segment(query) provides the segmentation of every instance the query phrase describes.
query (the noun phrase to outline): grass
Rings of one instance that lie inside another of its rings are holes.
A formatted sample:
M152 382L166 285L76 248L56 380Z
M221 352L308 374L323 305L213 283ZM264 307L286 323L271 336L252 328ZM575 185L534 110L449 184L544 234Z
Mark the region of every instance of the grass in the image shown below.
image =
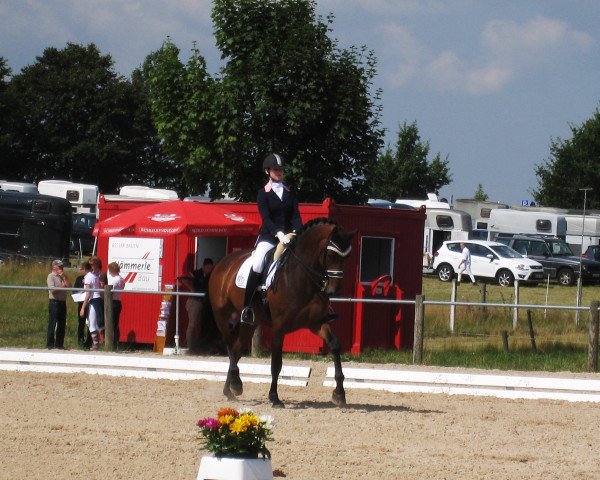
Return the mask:
M521 370L587 372L587 355L589 313L583 312L580 317L580 324L576 325L574 311L535 309L531 311L537 351L532 350L526 310L520 311L517 329L512 329L512 308L488 308L486 312L475 306L460 306L456 307L455 332L449 331L449 306L427 305L425 311L424 363L428 365ZM0 347L44 348L48 317L47 291L42 290L0 289ZM537 305L576 305L576 287L559 287L552 283L548 286L524 287L520 289L520 303ZM37 265L18 265L8 264L0 267L0 285L45 286L50 267ZM344 353L344 360L374 363L412 363L412 351L368 350L355 357ZM426 300L450 301L451 285L431 277L423 277L423 292ZM77 317L74 302L68 302L65 346L68 350L78 348L76 340ZM487 284L487 302L513 304L514 289ZM479 288L469 285L460 286L457 301L479 302L481 295ZM600 300L600 285L584 285L581 305L588 306L592 300ZM286 354L287 358L300 358L318 361L330 361L328 356L297 354ZM504 352L502 338L503 330L509 334L509 350ZM67 269L67 273L73 282L78 271L74 269Z

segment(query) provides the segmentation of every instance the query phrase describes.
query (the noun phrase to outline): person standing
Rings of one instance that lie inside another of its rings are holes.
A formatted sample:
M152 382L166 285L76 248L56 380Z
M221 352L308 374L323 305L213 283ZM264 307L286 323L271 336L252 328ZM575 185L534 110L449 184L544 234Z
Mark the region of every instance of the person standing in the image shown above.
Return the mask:
M100 342L100 335L104 328L103 307L103 302L102 293L98 291L101 287L101 281L100 277L102 264L98 257L92 256L89 261L92 271L87 273L84 278L84 288L87 289L84 301L80 309L80 315L84 315L87 307L87 318L86 322L88 326L92 340L91 350L98 350Z
M210 305L206 297L195 297L191 296L186 298L186 303L185 307L188 315L188 325L186 333L186 337L188 348L192 353L199 353L202 349L208 337L212 336L215 332L208 328L209 322L207 316ZM202 267L193 271L191 276L183 277L182 279L189 290L195 293L207 293L208 287L208 280L215 264L212 259L208 257L204 259ZM216 330L216 326L211 318L212 322L213 330ZM207 314L202 315L203 309Z
M117 349L120 337L119 322L122 307L121 298L122 292L116 292L113 290L123 290L125 287L125 281L120 275L120 265L116 262L111 262L108 266L108 274L107 279L108 285L111 285L113 289L112 295L113 315L113 348Z
M257 200L258 209L262 220L262 224L253 254L253 259L247 282L244 301L244 307L241 313L241 322L250 325L254 325L254 313L252 309L252 303L255 292L259 285L263 268L263 262L266 254L280 242L284 245L290 243L290 238L285 234L299 231L302 227L302 222L299 210L297 196L283 183L285 162L280 154L272 153L263 160L263 169L268 178L266 185L258 191Z
M459 264L458 279L458 284L460 284L463 272L466 272L469 276L471 280L473 285L476 285L476 281L474 276L471 271L471 255L469 250L466 246L465 243L461 242L460 246L462 250L462 258Z
M84 337L86 332L86 319L87 313L81 314L81 308L84 302L82 301L77 302L78 308L77 307L78 319L78 329L77 333L78 345L83 346L87 343ZM73 287L77 289L81 289L84 288L84 278L87 273L91 271L91 267L88 262L82 262L79 267L82 274L76 277ZM90 337L88 329L88 340ZM77 291L77 293L82 293L81 291Z
M64 271L64 266L61 260L57 259L52 261L52 270L47 279L47 285L49 288L49 319L47 333L46 347L49 349L55 348L64 349L64 340L66 328L66 304L67 290L58 290L55 288L69 288L73 286Z

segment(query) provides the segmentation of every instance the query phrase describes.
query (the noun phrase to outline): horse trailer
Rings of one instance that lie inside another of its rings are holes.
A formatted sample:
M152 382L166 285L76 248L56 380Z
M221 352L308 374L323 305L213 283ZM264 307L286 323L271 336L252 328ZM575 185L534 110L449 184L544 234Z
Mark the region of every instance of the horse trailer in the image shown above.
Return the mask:
M473 230L488 230L488 226L490 218L491 212L494 209L510 209L509 205L505 204L485 201L481 201L473 199L456 199L453 203L453 207L458 210L465 211L471 215Z
M68 265L72 220L71 206L68 200L45 195L10 192L0 192L0 257L7 259L27 260L60 259Z
M177 192L173 190L154 188L143 186L132 185L121 187L118 195L133 198L163 200L176 200L179 198Z
M4 180L0 180L0 190L7 192L14 192L34 194L39 194L38 189L36 185L31 183L15 182L8 181Z
M555 236L565 240L567 229L567 222L564 214L536 211L527 211L512 209L495 209L490 211L490 218L488 228L488 239L494 241L501 234L529 234Z
M38 183L38 189L40 194L63 198L69 201L72 207L73 213L96 213L97 209L98 193L98 186L94 185L75 183L62 180L43 180Z

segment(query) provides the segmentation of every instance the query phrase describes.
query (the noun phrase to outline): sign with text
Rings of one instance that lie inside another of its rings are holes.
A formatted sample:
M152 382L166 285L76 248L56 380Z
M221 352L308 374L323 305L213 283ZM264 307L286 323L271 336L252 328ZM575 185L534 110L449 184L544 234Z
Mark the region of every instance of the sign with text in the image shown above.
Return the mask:
M108 256L108 262L117 262L120 267L120 274L125 281L125 290L138 291L160 291L160 259L162 255L162 239L146 238L109 237Z

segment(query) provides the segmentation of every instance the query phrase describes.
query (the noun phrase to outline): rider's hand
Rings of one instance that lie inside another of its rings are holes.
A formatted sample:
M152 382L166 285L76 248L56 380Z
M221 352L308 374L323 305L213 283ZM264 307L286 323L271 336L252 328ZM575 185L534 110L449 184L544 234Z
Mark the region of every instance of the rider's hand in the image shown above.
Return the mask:
M281 243L285 245L289 243L290 241L289 237L287 237L282 231L276 233L276 236L280 242Z

